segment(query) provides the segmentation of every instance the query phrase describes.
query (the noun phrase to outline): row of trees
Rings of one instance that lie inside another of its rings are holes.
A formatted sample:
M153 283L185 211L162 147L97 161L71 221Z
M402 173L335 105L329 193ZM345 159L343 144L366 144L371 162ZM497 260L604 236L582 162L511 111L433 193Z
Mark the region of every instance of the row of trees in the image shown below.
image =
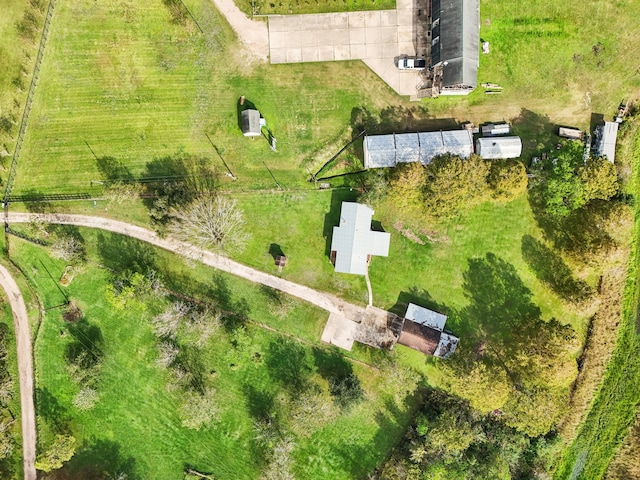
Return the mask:
M32 61L35 47L43 24L46 5L45 0L29 0L20 19L15 24L15 33L17 40L14 47L15 51L12 55L3 55L1 66L6 74L2 76L9 82L5 85L0 82L0 90L4 91L15 90L15 95L0 96L8 102L0 102L0 158L10 154L10 146L13 142L17 131L25 92L29 84L29 65ZM11 59L15 59L15 63L11 63Z
M388 173L374 172L369 173L367 192L364 200L373 201L386 197L402 209L409 209L433 218L445 218L454 216L485 201L506 202L518 197L526 190L527 184L526 170L521 162L513 160L484 161L481 157L474 155L467 159L449 155L444 155L435 158L429 165L424 166L419 163L400 164Z

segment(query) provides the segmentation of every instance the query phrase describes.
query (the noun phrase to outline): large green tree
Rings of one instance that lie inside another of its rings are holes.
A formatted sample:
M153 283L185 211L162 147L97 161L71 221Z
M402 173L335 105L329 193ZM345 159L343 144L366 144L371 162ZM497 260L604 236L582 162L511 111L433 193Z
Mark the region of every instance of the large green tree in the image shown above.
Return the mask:
M465 160L456 156L444 155L435 158L431 164L427 166L427 177L425 189L425 207L428 215L436 217L451 217L488 199L490 191L487 180L490 169L490 163L475 155Z
M533 192L534 196L543 207L545 213L552 216L561 218L568 217L572 212L581 208L591 201L596 199L607 200L613 197L618 191L618 183L616 170L613 164L601 158L588 158L585 163L582 143L568 142L552 157L541 161L534 170Z

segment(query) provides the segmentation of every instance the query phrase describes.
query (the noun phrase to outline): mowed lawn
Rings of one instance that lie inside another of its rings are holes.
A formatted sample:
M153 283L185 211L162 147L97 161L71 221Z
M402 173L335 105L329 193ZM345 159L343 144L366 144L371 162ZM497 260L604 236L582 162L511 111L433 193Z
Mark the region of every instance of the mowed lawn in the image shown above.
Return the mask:
M172 22L168 9L158 0L144 3L119 1L99 4L85 0L63 0L57 6L22 154L14 192L71 193L82 192L99 193L99 187L91 189L91 180L103 180L97 167L97 158L111 157L122 162L134 177L148 176L146 165L155 159L169 157L181 151L207 158L221 173L226 172L220 155L238 179L233 185L248 189L274 188L275 184L269 169L282 186L305 185L309 174L302 165L316 160L314 154L328 144L336 144L335 152L351 137L344 127L350 123L352 109L372 98L375 104L393 100L390 91L361 63L268 66L255 60L239 46L229 27L208 2L187 2L203 33L189 20L183 25ZM277 140L278 153L271 152L266 138L247 139L243 136L238 125L238 101L242 95L259 109ZM374 83L372 88L362 89L368 83Z
M77 439L76 453L65 469L74 479L97 472L127 473L129 478L180 479L186 466L212 474L217 478L260 478L270 453L259 447L254 422L270 414L281 432L294 440L289 465L298 478L362 478L385 459L408 425L414 405L411 394L416 383L399 381L398 372L407 368L387 362L379 369L346 360L335 348L321 345L318 338L327 313L282 295L276 302L272 293L252 284L205 268L184 266L176 257L117 236L81 229L92 261L77 274L67 288L57 282L66 264L50 258L44 248L12 238L12 256L41 295L46 309L35 346L39 450L44 451L56 433L69 432ZM157 348L149 318L163 309L167 300L149 302L147 312L115 311L105 299L105 289L113 273L97 264L116 270L141 260L159 271L169 289L214 303L221 308L246 312L247 319L243 330L222 328L199 354L206 383L215 389L219 420L197 431L184 428L179 417L180 390L167 388L171 382L168 373L156 365ZM71 403L78 390L66 371L65 352L77 339L87 349L97 348L104 355L97 388L100 396L95 408L82 412ZM352 372L362 389L363 399L343 409L333 404L327 386L333 370ZM89 325L99 328L101 343L73 333L61 318L62 308L52 308L64 301L64 293L81 308ZM301 421L296 406L296 381L321 394L330 407ZM287 333L283 334L264 328L261 324Z
M542 238L525 195L507 204L486 203L428 232L434 240L430 241L417 229L412 230L421 237L424 244L420 244L402 235L395 227L399 213L390 210L376 212L372 220L380 221L385 231L391 233L389 257L374 257L369 268L375 305L388 309L405 304L407 299L419 300L438 305L443 311L460 309L469 303L462 288L464 273L469 269L469 260L493 253L514 266L522 280L534 294L533 300L540 306L545 318L555 317L566 323L570 323L581 332L587 319L565 303L546 286L537 280L524 261L521 252L523 235ZM276 244L289 259L282 273L283 277L323 290L333 292L359 304L366 304L367 292L364 277L335 273L328 256L333 226L338 226L341 201L357 201L357 192L344 188L328 192L319 191L286 193L257 196L240 196L239 203L244 210L252 237L245 251L233 256L243 263L274 274L278 271L270 251Z

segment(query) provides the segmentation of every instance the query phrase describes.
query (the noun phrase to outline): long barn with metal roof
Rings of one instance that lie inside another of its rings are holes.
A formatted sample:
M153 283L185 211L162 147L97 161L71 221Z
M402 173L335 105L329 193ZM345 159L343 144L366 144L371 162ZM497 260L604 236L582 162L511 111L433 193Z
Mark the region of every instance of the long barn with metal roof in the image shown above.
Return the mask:
M432 159L438 155L451 154L466 158L473 154L473 140L471 132L466 130L460 130L381 135L366 136L364 140L364 165L365 169L374 168L393 167L400 163L420 162L424 165L431 163Z
M431 61L433 65L442 64L442 87L439 95L456 94L469 94L477 85L477 75L479 64L480 0L431 0Z

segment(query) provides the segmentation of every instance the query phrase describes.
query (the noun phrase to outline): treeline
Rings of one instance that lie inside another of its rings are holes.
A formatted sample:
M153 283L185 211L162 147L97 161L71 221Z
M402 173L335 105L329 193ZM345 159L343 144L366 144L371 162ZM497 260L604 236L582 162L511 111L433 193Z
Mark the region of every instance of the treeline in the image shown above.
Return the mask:
M554 436L531 438L504 424L497 415L480 414L465 401L434 389L427 389L423 394L421 406L412 426L408 430L403 440L381 471L380 478L387 480L411 479L450 480L475 478L482 479L518 479L545 478L555 454L561 447L559 439Z
M520 196L527 189L527 177L526 170L522 162L515 160L503 160L487 161L476 155L466 159L450 155L444 155L435 158L429 165L424 166L419 163L400 164L392 169L368 170L365 180L366 190L363 201L373 203L384 199L392 202L400 209L408 209L430 218L446 218L454 216L479 204L487 201L506 202Z
M4 323L0 323L0 475L4 478L11 478L15 464L14 454L19 452L19 445L16 440L15 432L18 427L13 413L10 408L10 404L16 392L14 381L9 372L9 367L7 363L7 359L9 354L11 330L8 325Z
M11 155L12 147L19 125L25 95L30 81L29 74L36 51L37 43L44 21L47 4L44 0L29 0L21 18L17 20L13 26L15 32L6 32L2 34L17 38L12 51L0 56L3 60L1 64L4 72L0 77L0 158Z

